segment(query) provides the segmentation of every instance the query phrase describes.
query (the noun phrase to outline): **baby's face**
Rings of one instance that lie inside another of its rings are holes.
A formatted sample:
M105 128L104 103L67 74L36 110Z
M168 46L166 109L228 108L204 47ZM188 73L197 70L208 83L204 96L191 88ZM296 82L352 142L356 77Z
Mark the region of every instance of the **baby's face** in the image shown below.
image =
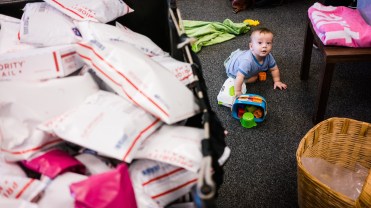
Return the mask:
M257 58L264 57L268 55L271 51L272 47L273 35L272 33L263 33L257 32L253 34L252 33L251 41L249 45L250 47L250 49L256 57Z

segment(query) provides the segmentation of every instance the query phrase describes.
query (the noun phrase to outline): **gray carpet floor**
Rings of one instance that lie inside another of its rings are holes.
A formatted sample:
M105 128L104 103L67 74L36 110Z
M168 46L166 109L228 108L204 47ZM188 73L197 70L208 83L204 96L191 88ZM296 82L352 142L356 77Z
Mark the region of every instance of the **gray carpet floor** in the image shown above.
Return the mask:
M177 3L183 19L221 22L227 18L239 23L248 18L260 21L260 25L271 29L275 34L272 52L277 62L281 72L281 80L289 86L286 91L274 90L271 76L266 77L268 81L249 84L247 88L248 93L258 94L266 98L268 105L268 113L265 121L253 129L246 129L241 126L238 121L232 118L230 108L218 106L216 97L223 83L227 77L224 71L223 62L231 52L238 48L246 49L248 45L248 34L242 35L228 41L211 46L204 47L198 54L203 70L212 107L229 133L226 139L227 144L232 150L230 159L225 166L224 182L219 192L219 196L217 200L218 207L298 207L297 190L297 179L296 150L301 139L309 129L313 128L312 117L318 85L320 68L323 61L318 50L313 50L309 81L301 81L299 75L306 24L307 10L315 1L292 0L279 6L268 8L257 8L234 14L228 0L179 0ZM336 117L345 117L367 122L371 122L371 70L371 63L337 64L333 78L325 118Z

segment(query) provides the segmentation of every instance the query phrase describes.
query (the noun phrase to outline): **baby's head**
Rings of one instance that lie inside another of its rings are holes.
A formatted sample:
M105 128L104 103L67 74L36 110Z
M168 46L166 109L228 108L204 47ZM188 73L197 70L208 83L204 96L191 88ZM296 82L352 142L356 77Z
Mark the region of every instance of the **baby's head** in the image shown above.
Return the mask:
M273 32L266 28L258 28L260 29L256 29L251 33L250 38L249 48L257 58L266 56L271 52L273 40Z

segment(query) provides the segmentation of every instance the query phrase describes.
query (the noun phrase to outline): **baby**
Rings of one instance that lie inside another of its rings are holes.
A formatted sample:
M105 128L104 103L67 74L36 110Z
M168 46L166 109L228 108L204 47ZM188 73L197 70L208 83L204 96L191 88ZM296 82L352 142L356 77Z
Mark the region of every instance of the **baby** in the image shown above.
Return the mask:
M255 82L258 78L258 72L264 72L270 70L274 83L274 89L278 88L282 90L287 88L287 85L280 81L280 73L275 60L270 52L271 52L273 39L273 33L269 29L265 28L261 28L255 30L251 33L249 46L250 50L242 50L238 49L231 54L224 63L226 70L227 76L235 79L234 86L234 91L236 97L240 96L244 80L246 80L246 83L251 83Z

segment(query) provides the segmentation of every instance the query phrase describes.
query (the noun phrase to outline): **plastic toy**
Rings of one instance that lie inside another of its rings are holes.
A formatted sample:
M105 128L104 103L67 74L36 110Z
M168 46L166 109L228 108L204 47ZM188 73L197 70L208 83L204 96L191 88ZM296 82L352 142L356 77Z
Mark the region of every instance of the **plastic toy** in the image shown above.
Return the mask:
M266 81L266 72L259 72L258 75L259 81Z
M261 108L257 108L253 113L254 117L257 118L261 118L263 115L262 109Z
M246 109L245 107L246 111L250 112L254 112L257 108L256 106L252 105L246 105Z
M246 111L246 110L242 108L238 108L238 116L239 118L243 116L243 115Z
M241 119L245 114L246 113L251 113L254 117L254 121L257 123L262 122L265 120L267 113L267 104L265 98L259 95L253 94L243 94L236 98L236 99L232 106L232 116L236 119L241 121Z
M258 26L260 23L258 20L246 19L242 22L250 26Z
M257 125L255 121L254 120L254 116L251 112L248 112L244 113L240 119L240 122L243 127L247 128L251 128Z

